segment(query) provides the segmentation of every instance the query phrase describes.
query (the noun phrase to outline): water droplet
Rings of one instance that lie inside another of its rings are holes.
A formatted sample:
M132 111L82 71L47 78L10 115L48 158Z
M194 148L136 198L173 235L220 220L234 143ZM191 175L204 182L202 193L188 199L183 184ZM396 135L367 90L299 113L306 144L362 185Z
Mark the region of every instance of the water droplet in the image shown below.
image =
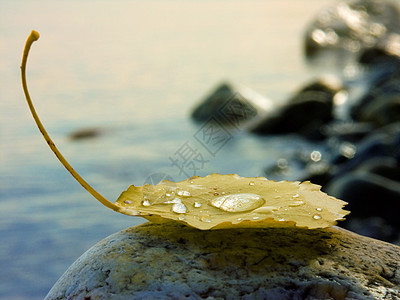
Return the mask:
M219 193L218 192L214 192L215 197L216 196L219 196Z
M150 206L151 205L149 201L149 199L148 201L147 199L143 201L142 204L144 206Z
M127 204L132 204L132 201L128 200L125 200L124 203Z
M314 214L312 218L315 220L318 220L322 218L320 214Z
M177 204L182 203L182 200L179 198L174 198L174 199L163 202L165 204Z
M227 193L225 192L221 192L222 195L225 195Z
M322 210L322 208L316 208L317 211L321 212Z
M249 183L250 186L254 186L255 184L256 183L252 181L250 182Z
M192 180L191 179L190 184L193 184L195 182Z
M176 193L180 196L185 197L190 197L191 195L192 194L188 191L179 191Z
M295 207L300 206L304 204L305 204L305 202L301 200L297 201L294 201L289 204L290 207Z
M166 193L165 196L167 197L171 197L173 195L170 193Z
M198 208L202 206L202 204L198 202L194 202L193 206L194 204L194 207Z
M293 198L297 198L301 196L298 194L296 194L291 197Z
M185 205L181 203L176 203L171 207L173 208L171 208L173 212L180 214L188 212L187 211L187 209Z
M228 212L242 212L256 209L263 205L266 201L257 194L241 193L238 194L232 194L224 196L219 197L211 201L210 204L215 207Z
M184 216L179 216L178 219L179 220L183 221L184 220L187 218Z
M256 216L252 218L254 219L252 220L258 220L260 218Z
M277 221L284 222L286 220L283 218L281 218Z
M208 217L210 216L204 216L199 219L203 222L209 223L213 221Z
M253 212L256 213L263 214L272 213L274 211L278 211L279 209L278 207L270 206L264 206L254 210Z
M244 220L241 218L236 219L239 221L240 221Z

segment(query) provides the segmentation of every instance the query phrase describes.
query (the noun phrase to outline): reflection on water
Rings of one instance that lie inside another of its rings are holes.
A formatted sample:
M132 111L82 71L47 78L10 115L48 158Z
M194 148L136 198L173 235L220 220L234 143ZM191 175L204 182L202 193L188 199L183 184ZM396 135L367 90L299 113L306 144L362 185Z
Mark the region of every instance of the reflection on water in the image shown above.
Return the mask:
M177 181L186 177L172 166L169 158L186 142L196 143L194 136L198 128L188 120L190 108L217 83L225 79L246 85L278 101L305 80L300 45L302 29L310 18L322 5L321 1L189 1L77 1L10 1L2 3L1 18L0 47L2 58L0 69L2 73L0 111L0 280L0 298L41 299L60 275L86 249L109 234L139 223L141 219L116 214L104 208L89 196L57 162L36 129L22 97L19 75L19 67L23 44L31 29L39 30L42 38L33 47L28 66L28 80L32 96L43 122L65 156L83 177L111 201L131 184L141 185L150 175L159 172L167 174ZM274 160L287 145L284 140L259 138L239 133L214 156L207 155L208 162L197 174L204 175L212 172L237 173L243 176L259 176L263 165ZM73 141L67 137L70 133L82 128L96 128L103 133L96 138Z

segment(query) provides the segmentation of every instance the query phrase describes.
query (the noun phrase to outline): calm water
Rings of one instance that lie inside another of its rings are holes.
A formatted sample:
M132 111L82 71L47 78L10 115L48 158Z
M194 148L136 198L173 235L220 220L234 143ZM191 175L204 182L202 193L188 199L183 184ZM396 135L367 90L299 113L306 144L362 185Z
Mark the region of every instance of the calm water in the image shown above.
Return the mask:
M292 1L271 0L265 1L185 1L181 0L147 1L42 1L3 0L0 5L0 75L0 299L41 299L70 264L94 243L119 230L141 223L142 219L117 214L103 207L81 188L56 160L39 134L25 104L19 77L19 68L23 45L31 29L39 31L42 38L33 46L28 66L28 80L32 97L43 122L61 151L82 176L109 199L113 200L131 184L142 185L147 177L162 172L179 181L186 178L169 160L187 142L208 160L197 171L198 176L213 173L238 173L243 176L260 176L263 167L276 159L280 152L293 150L292 140L261 138L236 132L231 140L212 157L194 138L200 128L189 120L190 109L217 84L224 79L247 86L279 102L314 75L303 65L301 49L302 32L310 19L326 2L318 0ZM74 130L93 127L101 129L105 133L97 138L74 142L67 137Z

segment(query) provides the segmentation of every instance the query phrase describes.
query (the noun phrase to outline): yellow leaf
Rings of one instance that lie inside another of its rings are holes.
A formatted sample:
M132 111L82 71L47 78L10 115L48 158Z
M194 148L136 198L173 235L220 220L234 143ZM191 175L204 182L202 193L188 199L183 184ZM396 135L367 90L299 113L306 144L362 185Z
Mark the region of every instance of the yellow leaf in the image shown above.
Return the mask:
M320 186L307 182L291 182L285 181L277 182L261 177L252 178L242 177L234 174L228 175L213 174L203 177L193 177L180 182L163 181L156 185L145 185L140 187L130 186L127 191L123 192L115 203L116 206L120 207L119 212L130 215L139 215L153 222L164 222L170 220L178 221L203 230L239 227L275 227L292 226L310 228L321 228L335 225L337 220L342 220L349 212L342 209L346 202L333 198L320 191Z

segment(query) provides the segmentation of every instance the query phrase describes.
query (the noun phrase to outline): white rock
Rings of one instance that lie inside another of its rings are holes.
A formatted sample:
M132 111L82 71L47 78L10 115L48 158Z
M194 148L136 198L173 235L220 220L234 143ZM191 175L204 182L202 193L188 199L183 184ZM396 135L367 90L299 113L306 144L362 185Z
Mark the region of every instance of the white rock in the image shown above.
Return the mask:
M312 230L292 228L241 229L202 231L171 222L162 224L148 223L127 229L112 235L95 245L80 257L57 282L45 299L227 299L400 299L400 247L352 233L336 227Z

